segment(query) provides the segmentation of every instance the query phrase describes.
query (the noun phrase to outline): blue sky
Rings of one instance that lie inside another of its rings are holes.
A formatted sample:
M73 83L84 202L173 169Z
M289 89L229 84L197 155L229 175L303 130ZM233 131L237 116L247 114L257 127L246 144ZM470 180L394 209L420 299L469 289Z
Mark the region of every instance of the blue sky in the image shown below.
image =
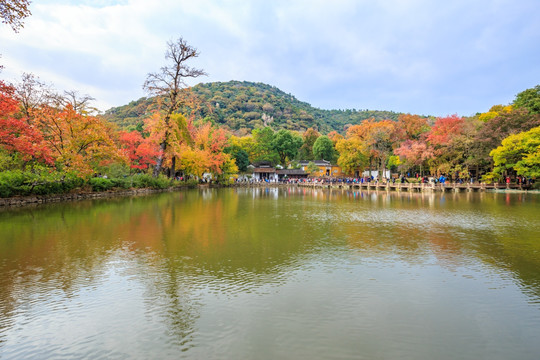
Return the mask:
M511 103L517 93L540 84L540 6L539 0L444 1L420 0L338 0L330 1L308 0L239 1L231 0L138 0L106 1L35 0L31 5L32 16L26 20L24 29L15 35L7 25L0 26L0 64L5 66L0 78L15 83L23 72L30 72L61 90L74 90L93 96L99 109L122 105L146 95L141 88L147 73L156 71L163 65L166 42L181 36L200 51L200 57L190 64L205 70L209 75L190 83L237 80L269 83L319 108L389 110L419 114L442 116L455 113L466 116L486 111L493 105Z

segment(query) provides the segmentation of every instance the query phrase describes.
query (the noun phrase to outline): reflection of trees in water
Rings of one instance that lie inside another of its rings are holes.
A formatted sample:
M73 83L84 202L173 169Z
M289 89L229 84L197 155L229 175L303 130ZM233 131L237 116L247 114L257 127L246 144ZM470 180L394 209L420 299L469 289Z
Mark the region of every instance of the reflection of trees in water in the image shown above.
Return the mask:
M275 201L256 207L250 200L240 204L238 194L212 191L201 193L195 191L167 194L146 198L127 199L47 206L8 213L6 220L0 223L0 231L5 235L0 243L0 268L3 274L12 274L1 278L0 312L3 318L0 327L7 330L12 324L12 316L37 293L47 299L47 291L61 289L66 298L70 298L83 288L99 286L107 270L120 258L127 262L119 267L127 267L142 279L147 289L144 295L148 315L156 311L170 333L166 337L174 340L174 345L184 348L190 344L199 306L198 298L202 288L212 281L214 290L226 293L239 291L285 280L279 275L295 255L303 251L301 232L285 224L276 212ZM291 235L301 241L286 241L285 235ZM133 262L139 263L135 270L130 268ZM275 243L276 235L282 241Z
M172 347L185 351L192 347L196 321L199 316L199 309L201 305L198 296L198 290L196 286L189 277L185 275L183 267L180 262L173 259L163 259L157 264L150 264L151 275L143 278L143 282L146 288L144 295L144 299L146 310L148 316L154 318L156 317L165 324L166 332L166 338L170 340Z
M299 188L263 188L190 191L146 197L52 205L1 213L0 230L0 271L4 274L0 279L0 347L3 333L13 324L12 316L31 296L47 288L61 289L68 299L82 287L96 285L114 256L128 256L128 262L137 262L135 277L141 278L146 289L144 296L148 316L153 317L157 311L175 345L184 349L190 346L200 310L202 294L211 286L216 291L227 294L282 284L288 271L301 267L313 254L324 253L347 246L365 257L393 258L419 265L434 255L440 265L452 270L465 260L479 260L513 275L524 291L540 299L540 229L538 221L538 198L522 195L501 198L501 194L397 193L330 190Z
M83 220L90 215L88 203L78 203L76 207L83 213L77 217L73 217L74 209L68 205L56 205L45 208L26 208L11 212L3 212L0 224L0 232L2 236L0 243L0 270L3 275L0 279L0 313L5 320L0 323L6 325L19 306L26 304L36 295L43 295L43 289L60 289L66 298L71 298L79 288L93 282L103 274L103 265L107 260L107 253L116 246L115 242L111 242L107 234L110 229L105 220L102 227Z
M362 250L366 256L381 254L402 254L401 260L409 262L422 262L426 256L433 254L440 266L452 270L469 265L479 260L502 273L510 273L523 292L538 300L540 296L540 233L539 207L540 199L536 194L466 193L434 193L338 191L334 196L361 205L354 211L365 211L365 216L384 210L395 213L395 223L371 216L371 220L382 223L387 222L385 239L380 238L380 229L374 230L369 221L343 225L350 230L345 234L352 247Z
M29 309L38 302L58 301L58 289L66 300L74 297L83 288L96 288L106 278L106 273L120 257L127 261L126 266L135 259L131 244L138 239L132 237L131 228L146 229L143 225L156 225L157 221L148 221L147 204L140 204L149 200L142 199L124 199L120 201L68 204L20 210L4 214L0 226L0 231L3 235L0 244L0 270L4 276L0 277L0 339L15 324L14 316ZM183 320L193 318L191 306L184 306L181 310L168 314L176 317L172 324L187 324L182 327L186 328L194 322ZM183 297L167 295L159 298L160 302L168 298L174 301L188 300L187 292ZM141 239L147 240L146 235L153 236L157 234L149 227L149 232L141 232ZM144 275L146 267L153 264L149 263L139 269ZM138 249L147 248L143 243ZM177 303L176 307L180 310L181 304ZM150 261L156 258L149 256ZM152 240L150 244L157 244Z

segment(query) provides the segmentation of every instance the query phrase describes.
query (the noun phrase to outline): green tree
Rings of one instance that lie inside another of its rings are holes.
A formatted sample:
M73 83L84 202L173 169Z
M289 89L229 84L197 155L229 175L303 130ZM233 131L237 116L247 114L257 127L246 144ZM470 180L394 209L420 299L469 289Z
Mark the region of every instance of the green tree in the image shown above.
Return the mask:
M272 146L279 156L280 162L282 165L286 165L287 157L290 161L297 155L298 151L302 144L302 139L300 136L296 135L285 129L281 129L276 133L274 138L272 142Z
M501 175L504 171L514 170L519 175L535 178L540 177L540 126L532 129L526 132L523 132L509 136L503 140L500 146L490 152L490 156L493 156L494 166L493 175Z
M318 173L320 170L319 166L317 166L314 162L310 161L307 166L306 169L309 174L311 174Z
M241 172L245 172L247 171L247 167L249 164L249 155L246 151L239 147L235 146L230 146L225 149L224 152L230 154L235 160L237 166L239 171Z
M517 94L513 104L514 106L527 109L530 113L535 114L540 114L540 85L538 85L533 88L525 90Z
M273 146L273 142L275 137L274 131L269 127L258 129L254 129L252 132L252 136L254 140L254 147L253 160L254 162L263 161L268 161L274 164L279 163L279 155L275 150Z
M520 108L516 108L509 112L503 112L482 124L475 136L471 149L471 162L476 165L485 168L491 167L492 159L489 155L490 151L500 145L502 140L511 135L527 131L535 127L540 126L540 114L530 114L527 110Z
M313 150L313 146L315 142L320 135L320 133L313 128L309 128L304 132L303 137L303 145L300 147L298 155L301 160L314 160Z
M335 152L333 143L328 136L319 136L313 145L313 153L316 159L322 159L327 160L333 162L335 161Z

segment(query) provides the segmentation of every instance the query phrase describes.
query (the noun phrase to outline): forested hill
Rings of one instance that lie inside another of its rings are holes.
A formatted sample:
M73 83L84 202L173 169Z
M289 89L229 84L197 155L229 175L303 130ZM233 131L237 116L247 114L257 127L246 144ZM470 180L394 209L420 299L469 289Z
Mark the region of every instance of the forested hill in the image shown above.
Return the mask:
M363 110L325 110L316 108L305 102L299 101L295 97L267 84L235 81L198 84L191 88L202 105L199 116L210 117L215 123L226 127L240 134L244 134L257 127L268 125L275 129L304 130L313 127L325 134L333 130L342 133L349 124L358 124L363 120L371 118L396 120L399 114L391 111ZM142 98L126 105L109 109L105 112L104 117L108 120L117 124L124 128L133 127L142 122L156 106L154 99Z

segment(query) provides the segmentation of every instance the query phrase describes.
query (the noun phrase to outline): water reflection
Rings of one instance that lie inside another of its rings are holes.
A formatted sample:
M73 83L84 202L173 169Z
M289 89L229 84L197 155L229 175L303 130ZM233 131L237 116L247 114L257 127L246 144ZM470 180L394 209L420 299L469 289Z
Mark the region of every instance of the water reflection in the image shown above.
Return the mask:
M449 290L431 278L440 276L464 293L471 279L481 278L494 289L518 287L537 311L540 297L540 256L539 197L529 194L467 193L463 194L374 192L299 188L209 189L145 197L51 205L0 212L0 290L0 356L7 358L60 356L69 344L71 353L92 357L136 357L150 354L163 357L176 357L178 351L201 356L218 344L229 346L239 323L264 332L259 326L225 314L251 308L250 319L270 326L279 313L269 312L270 304L258 309L252 299L270 298L281 301L272 294L291 293L283 302L294 307L296 299L302 298L297 289L324 299L314 313L329 312L328 327L312 335L317 338L333 327L342 313L329 309L325 301L340 302L332 294L345 294L343 307L355 313L359 304L366 300L365 290L354 287L359 278L373 291L366 299L382 301L388 288L370 285L374 282L392 284L392 296L407 296L409 290L398 281L416 288L421 280L443 294ZM280 307L282 311L304 323L304 309L293 315ZM462 282L456 283L441 271L460 276ZM269 344L259 339L251 339L264 348ZM369 315L361 311L360 317L369 323ZM66 324L78 323L78 332ZM533 323L531 328L540 329L540 324Z

